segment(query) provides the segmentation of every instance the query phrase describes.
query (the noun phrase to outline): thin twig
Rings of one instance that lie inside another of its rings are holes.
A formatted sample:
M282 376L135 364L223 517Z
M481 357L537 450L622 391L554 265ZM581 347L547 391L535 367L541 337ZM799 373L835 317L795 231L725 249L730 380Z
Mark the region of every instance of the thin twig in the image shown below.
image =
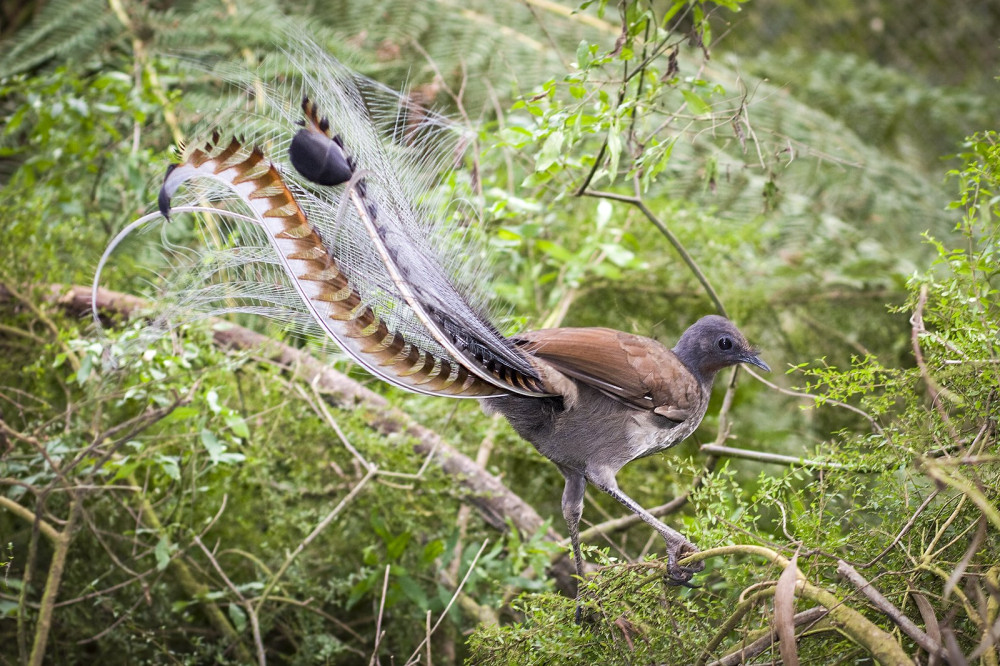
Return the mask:
M385 601L386 598L391 565L386 565L378 613L375 630L375 640L372 654L369 662L369 666L380 664L378 657L378 652L381 640L384 634L381 627L383 618Z
M204 553L213 567L227 586L238 598L241 606L247 611L251 626L258 658L258 666L266 666L266 655L261 636L258 617L252 605L233 583L224 571L214 555L204 544L199 536L195 536L194 541Z
M937 654L943 657L947 656L941 645L929 636L883 595L868 581L849 564L843 560L838 560L837 572L860 591L875 607L890 619L909 637L922 648L930 654Z
M471 562L467 571L460 584L453 594L445 608L432 628L429 635L425 637L406 661L405 666L415 663L413 660L419 653L424 644L436 630L447 615L450 609L458 597L475 568L475 566L490 540L486 539Z
M951 434L953 440L957 442L961 438L953 425L941 399L943 397L953 401L960 402L951 391L939 384L931 375L925 361L920 343L920 335L926 333L923 317L923 312L928 296L928 289L926 284L921 286L917 303L910 319L911 329L911 344L917 365L928 389L932 404Z
M914 512L907 522L889 545L869 562L861 565L856 565L860 568L869 568L875 564L883 557L894 548L897 543L904 537L913 526L917 519L935 497L939 494L940 490L935 488Z
M259 613L270 592L274 588L285 572L294 561L340 513L360 492L370 479L375 476L378 470L373 466L340 503L332 510L296 548L292 553L288 555L277 572L271 579L258 599L255 610Z
M427 666L432 666L431 649L431 642L430 640L432 632L431 621L432 614L431 610L427 610L425 617L425 632L426 650L425 657Z
M344 446L359 462L367 472L374 469L374 465L367 460L351 443L343 432L339 425L327 408L325 402L320 394L318 388L319 376L313 378L309 385L316 399L313 403L315 409L326 422L329 427L334 431ZM299 383L292 384L298 393L308 401L308 397Z
M296 606L302 609L315 614L331 622L361 643L364 639L357 631L343 621L318 607L311 605L312 598L303 601L296 599L272 594L267 598L272 602L283 603ZM355 647L351 646L345 642L342 644L343 648L363 657L365 653L361 650ZM256 602L258 598L250 598L251 601Z
M714 444L706 444L701 446L701 451L717 455L753 460L760 462L824 469L844 469L862 472L867 470L860 470L852 466L837 462L817 461L799 457L718 445Z
M808 399L815 401L819 397L808 393L797 391L781 387L769 381L751 369L744 366L743 369L758 381L775 391L789 396ZM864 411L850 404L827 398L822 398L823 404L827 404L843 408L856 413L868 420L875 432L882 435L884 431L873 417Z
M656 227L672 246L700 283L715 306L718 313L723 316L728 318L727 312L719 297L706 276L678 238L673 233L646 205L642 198L637 195L631 196L596 190L587 190L584 195L618 201L634 205Z

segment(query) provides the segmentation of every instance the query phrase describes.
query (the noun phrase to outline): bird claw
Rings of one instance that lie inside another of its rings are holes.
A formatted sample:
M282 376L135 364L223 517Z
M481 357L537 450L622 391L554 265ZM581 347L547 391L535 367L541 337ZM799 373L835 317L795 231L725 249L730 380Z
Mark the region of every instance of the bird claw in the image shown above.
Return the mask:
M705 564L700 561L688 566L682 566L677 561L684 556L689 555L698 551L697 547L689 543L683 543L672 547L668 545L668 567L665 579L669 585L693 588L699 587L689 582L694 575L704 570Z

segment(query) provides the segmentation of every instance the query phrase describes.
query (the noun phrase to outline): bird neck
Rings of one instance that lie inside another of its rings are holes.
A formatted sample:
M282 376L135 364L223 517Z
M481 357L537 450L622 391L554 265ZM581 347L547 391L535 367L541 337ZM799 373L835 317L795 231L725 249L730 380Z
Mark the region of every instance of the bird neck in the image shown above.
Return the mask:
M703 352L699 349L698 345L687 336L682 336L672 351L697 380L702 387L711 387L718 369L706 366L703 360Z

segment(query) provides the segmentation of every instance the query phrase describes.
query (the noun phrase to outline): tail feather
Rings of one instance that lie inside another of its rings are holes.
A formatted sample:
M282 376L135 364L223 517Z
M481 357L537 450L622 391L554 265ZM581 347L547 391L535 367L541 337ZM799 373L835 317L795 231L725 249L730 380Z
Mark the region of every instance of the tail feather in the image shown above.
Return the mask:
M160 200L168 209L173 195L183 183L196 178L210 178L231 187L255 214L258 224L265 230L286 271L315 321L345 352L374 375L394 385L415 392L456 397L483 397L500 391L449 362L440 352L425 349L398 331L392 330L361 297L316 230L311 226L275 167L267 162L259 149L245 149L236 138L220 149L216 143L194 150L185 162L169 170L162 186Z
M514 393L530 395L546 395L541 379L528 357L472 308L444 273L438 260L427 252L422 238L413 233L420 229L412 206L392 180L393 172L377 152L368 156L369 162L345 152L344 140L330 132L331 122L320 114L317 106L307 95L303 98L304 126L294 137L289 148L289 158L296 170L309 181L322 186L346 185L345 195L353 206L397 291L432 338L454 359L479 378ZM381 205L373 201L378 196Z
M482 253L466 244L475 231L471 209L441 185L438 167L455 161L464 137L441 117L346 69L314 45L292 39L293 45L262 62L253 72L232 68L225 76L236 89L212 119L207 141L191 143L184 160L167 171L158 200L161 215L166 219L182 185L190 184L176 201L198 204L207 200L229 232L210 236L222 245L206 250L180 290L197 305L210 305L214 311L246 311L281 317L283 306L297 322L309 320L368 371L388 383L416 392L461 397L484 397L514 393L535 397L552 394L536 359L502 335L487 305ZM199 284L200 275L211 275L213 284ZM248 307L234 302L240 298L251 299ZM238 127L242 139L230 138Z

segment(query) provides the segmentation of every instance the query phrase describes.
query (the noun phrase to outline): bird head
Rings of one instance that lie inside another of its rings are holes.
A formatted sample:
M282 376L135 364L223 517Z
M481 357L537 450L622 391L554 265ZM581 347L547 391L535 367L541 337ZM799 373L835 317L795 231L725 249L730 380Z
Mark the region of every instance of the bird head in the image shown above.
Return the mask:
M747 342L746 338L730 320L718 315L710 315L701 318L686 330L672 350L688 368L705 380L711 380L718 371L724 368L742 363L749 363L769 372L770 368L759 356L758 350Z

